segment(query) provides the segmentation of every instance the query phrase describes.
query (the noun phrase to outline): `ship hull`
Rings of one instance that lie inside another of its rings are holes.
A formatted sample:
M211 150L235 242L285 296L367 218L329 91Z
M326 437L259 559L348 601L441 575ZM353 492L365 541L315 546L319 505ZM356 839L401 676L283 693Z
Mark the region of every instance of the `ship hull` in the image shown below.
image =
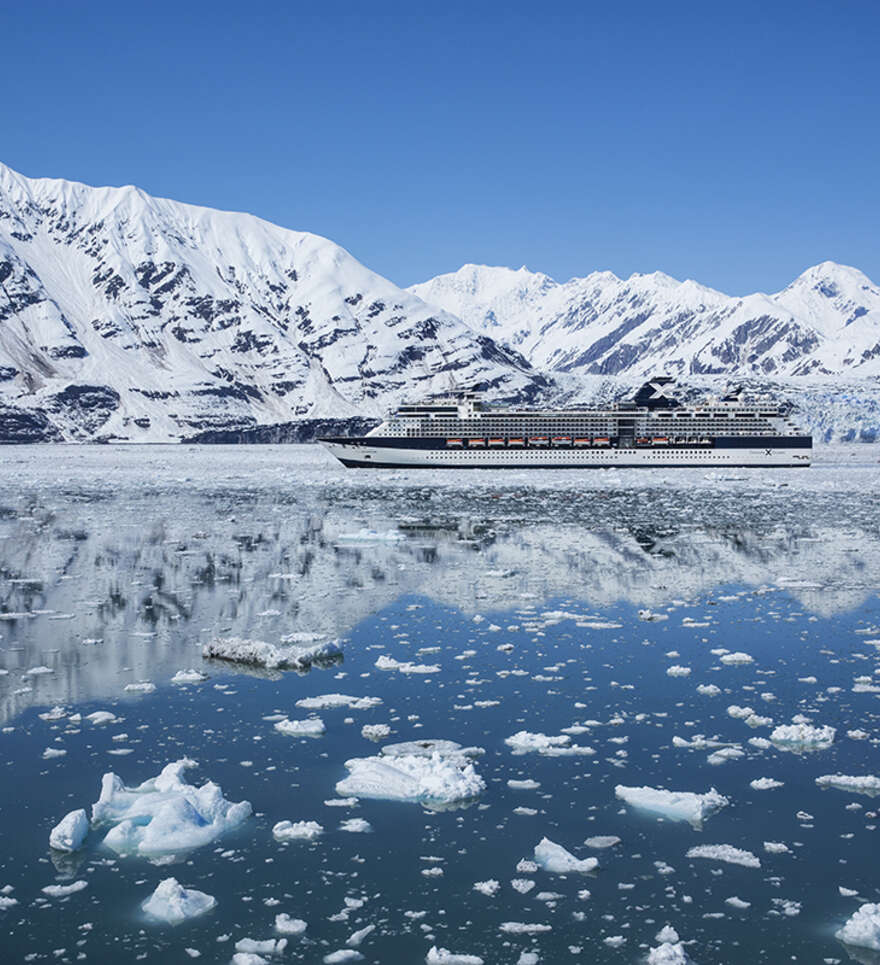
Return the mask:
M348 468L410 469L415 468L494 468L533 469L688 467L803 467L811 465L811 441L809 437L770 438L757 443L749 439L717 439L711 444L699 447L677 446L643 448L610 446L602 448L448 448L435 440L363 438L354 439L326 439L321 441L331 454Z

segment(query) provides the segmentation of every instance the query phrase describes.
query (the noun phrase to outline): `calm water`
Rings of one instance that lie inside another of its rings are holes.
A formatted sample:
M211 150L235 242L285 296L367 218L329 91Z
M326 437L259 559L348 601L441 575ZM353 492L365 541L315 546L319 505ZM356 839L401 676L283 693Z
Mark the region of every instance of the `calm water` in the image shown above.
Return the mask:
M543 962L642 962L662 925L674 925L695 963L874 960L835 941L834 932L863 901L880 901L877 799L814 785L821 774L880 775L880 509L877 465L817 466L808 471L521 473L345 473L312 448L48 448L4 449L0 481L0 761L0 882L19 903L1 912L4 961L181 962L197 951L204 961L229 962L239 938L271 938L280 911L309 922L304 937L292 939L279 961L319 962L361 928L376 925L358 949L368 962L418 963L433 944L502 964L535 950ZM255 815L220 841L164 864L114 854L93 830L81 852L63 859L48 849L48 832L66 812L97 801L102 774L112 771L134 786L184 755L199 761L190 781L215 780L230 801L250 800ZM381 747L360 735L363 724L389 724L389 742L440 737L485 749L475 762L487 791L469 807L440 812L380 799L328 807L349 758L371 756ZM306 673L255 672L201 658L202 643L221 635L271 641L296 631L325 634L344 643L343 662ZM725 794L731 803L698 829L632 810L614 797L617 783ZM215 910L174 928L150 922L139 908L160 880L170 875L217 898ZM273 730L274 715L306 718L296 700L334 692L382 698L372 710L321 710L327 733L316 739L287 738ZM838 730L831 748L801 755L749 744L797 715ZM543 836L601 864L591 875L517 872ZM592 756L514 755L504 739L521 730L557 735L574 726L573 742L595 749ZM697 844L730 844L759 856L760 869L685 857ZM278 844L270 830L280 820L318 820L325 832L315 840ZM708 750L675 746L697 734L735 746L743 755L712 765ZM375 668L378 656L440 665L436 674L407 674ZM63 899L45 897L42 887L78 880L88 887ZM210 676L198 685L171 685L173 673L193 666ZM753 729L727 711L736 704L774 721ZM100 727L68 716L109 709L120 720ZM534 936L501 932L505 921L551 926ZM714 651L747 652L754 662L727 666ZM338 827L353 816L370 822L370 833L351 833ZM621 843L595 852L584 840L614 834ZM754 791L749 782L765 776L784 783L774 790ZM472 889L489 878L501 884L492 898ZM125 693L127 683L154 682L152 694ZM537 789L511 790L508 780L539 781ZM515 878L535 881L525 895L510 885ZM789 851L768 854L763 842L782 842ZM365 902L342 915L347 898ZM55 705L67 716L41 719Z

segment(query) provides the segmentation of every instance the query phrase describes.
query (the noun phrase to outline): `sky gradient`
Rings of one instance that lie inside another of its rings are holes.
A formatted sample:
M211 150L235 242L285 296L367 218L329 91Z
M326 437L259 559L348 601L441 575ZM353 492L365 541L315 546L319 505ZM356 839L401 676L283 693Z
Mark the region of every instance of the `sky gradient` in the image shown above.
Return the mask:
M135 184L153 194L225 209L249 211L283 226L325 235L401 286L473 263L528 267L562 280L603 268L621 275L659 270L734 294L781 289L807 266L829 259L853 265L880 282L880 67L880 3L860 0L711 3L434 3L166 3L142 5L32 1L3 8L3 118L0 127L0 160L27 176L65 177L93 184Z

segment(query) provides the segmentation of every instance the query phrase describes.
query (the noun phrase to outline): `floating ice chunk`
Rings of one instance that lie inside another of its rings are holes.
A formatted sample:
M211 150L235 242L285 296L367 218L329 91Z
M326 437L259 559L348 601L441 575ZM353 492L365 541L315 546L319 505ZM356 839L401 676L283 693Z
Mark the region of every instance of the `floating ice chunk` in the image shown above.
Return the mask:
M736 759L745 756L745 752L740 747L734 746L729 746L718 750L707 756L707 762L711 765L720 765L732 759Z
M815 783L823 788L832 787L841 790L873 796L880 794L880 777L867 775L863 776L851 776L839 774L821 776L815 779Z
M504 922L499 926L499 930L507 934L538 934L548 932L552 930L552 925L536 923Z
M535 882L530 879L512 879L510 883L512 888L520 894L526 894L532 890L535 886Z
M377 925L371 924L352 933L346 941L346 945L350 947L358 947L368 935L372 933L375 929Z
M649 950L647 961L647 965L693 965L693 961L686 953L682 943L678 941L676 935L676 942L665 941Z
M243 952L236 952L232 958L232 965L268 965L268 960L255 953Z
M586 839L583 843L587 846L594 849L604 849L612 847L620 843L621 839L616 836L611 835L609 836L594 836Z
M772 718L756 714L752 714L745 719L746 725L753 728L772 726L773 722Z
M62 719L67 715L66 709L62 706L55 706L47 712L38 715L41 720L48 721L54 721Z
M377 742L383 740L389 736L391 732L390 726L386 724L366 724L361 729L361 733L364 738Z
M80 848L89 830L88 816L83 808L69 812L50 832L49 841L50 847L58 851L73 852Z
M668 676L677 677L683 677L691 674L691 669L692 668L680 665L673 665L667 668L666 673Z
M605 944L612 948L621 948L626 942L626 938L620 934L615 936L609 936L603 939L604 944Z
M146 694L154 692L156 689L156 685L149 681L141 681L139 682L129 683L123 688L125 692Z
M838 891L841 896L846 897L854 897L858 895L858 891L856 890L850 889L843 886L838 886Z
M325 725L322 719L318 718L310 718L302 720L290 720L286 718L278 721L274 725L274 729L285 736L293 736L318 737L325 733L326 729Z
M46 675L54 673L53 669L49 667L40 665L42 666L36 666L24 671L23 676L37 676Z
M512 748L515 754L523 754L531 752L546 753L551 747L565 747L571 743L571 738L567 735L548 736L541 733L533 733L525 731L521 731L505 739L505 743Z
M615 787L615 796L634 807L660 815L671 820L685 820L696 826L700 825L702 821L728 804L728 799L720 794L713 788L704 794L643 787L630 787L619 785Z
M99 725L113 723L117 722L119 720L113 712L105 711L95 711L84 718L94 724Z
M517 961L516 965L537 965L541 961L537 952L522 951Z
M785 783L768 777L763 777L750 781L750 787L755 790L768 790L780 787Z
M395 670L405 674L434 674L439 673L441 669L439 665L415 664L411 662L400 662L390 657L382 655L374 662L378 670L389 671Z
M789 847L783 843L779 842L764 841L763 845L765 852L771 854L791 853Z
M690 848L685 855L689 858L701 858L745 866L751 868L761 868L760 859L752 853L726 844L720 845L701 845Z
M482 894L488 897L494 896L500 888L500 881L493 879L474 883L473 890L477 891Z
M339 963L344 963L363 960L364 956L359 952L353 949L342 949L324 956L323 961L326 965L339 965Z
M235 946L236 951L260 955L277 955L282 953L287 946L288 942L286 938L277 939L257 940L245 938L236 942Z
M746 707L732 705L727 708L728 715L736 719L742 719L744 720L755 714L753 708L746 706Z
M417 741L409 741L386 745L382 747L382 754L386 757L412 756L429 757L438 754L445 759L451 760L464 765L469 760L481 756L485 753L484 749L476 746L465 747L456 742L442 739L424 739Z
M313 664L336 662L343 653L337 641L325 641L302 645L291 644L285 645L274 645L263 641L237 638L217 638L204 644L202 651L203 657L219 659L264 667L268 669L284 669L305 670Z
M64 749L51 747L47 747L42 754L43 759L49 759L58 758L66 755L67 751Z
M43 893L50 897L64 897L79 892L87 887L87 882L83 880L78 880L70 884L64 885L52 885L46 886L41 889Z
M867 903L862 905L848 920L843 927L835 933L835 937L840 941L848 945L880 951L880 903Z
M213 896L197 890L183 888L176 879L172 877L161 881L149 898L144 901L141 906L151 917L173 925L179 924L188 919L201 915L215 907L217 901Z
M323 833L323 827L316 821L305 821L293 822L286 820L275 824L272 829L272 834L278 841L303 840L313 840Z
M583 859L578 859L563 847L544 837L534 849L535 862L546 871L563 874L576 872L581 873L592 872L598 865L598 859L594 857Z
M485 789L485 784L472 765L454 757L445 757L435 751L430 757L415 755L389 755L349 760L344 764L350 773L335 786L339 795L413 802L432 810L443 810L460 806L479 796Z
M307 923L300 919L295 919L285 913L279 913L275 919L275 928L281 935L300 935L307 929Z
M0 895L0 911L4 911L18 904L18 900L7 895Z
M150 856L189 851L212 842L225 832L243 822L252 813L249 801L233 803L225 799L219 786L209 781L199 787L189 784L183 777L183 770L197 766L196 762L185 758L167 765L157 777L150 779L135 787L125 787L117 775L110 773L103 776L100 798L92 807L92 825L113 824L103 842L119 853L133 853Z
M358 710L371 709L382 704L381 698L375 697L357 697L340 694L329 694L297 700L296 705L304 709L335 709L343 707Z
M697 686L697 692L702 695L707 696L716 696L721 693L721 689L717 685L711 684L701 684Z
M507 780L507 786L514 790L532 790L537 789L541 786L540 782L535 781L531 779L518 780L514 779Z
M426 962L430 965L484 965L484 961L481 957L469 954L459 954L451 952L443 948L439 948L432 946L426 957Z
M744 910L751 907L751 903L743 900L736 896L732 896L726 899L725 898L725 903L740 910Z
M820 750L829 748L834 740L836 729L830 726L822 726L816 727L800 721L789 725L780 725L773 730L770 735L771 742L782 750L788 750L796 752Z
M746 665L754 662L754 658L749 654L742 652L726 653L720 657L721 663L727 665Z
M208 675L192 668L178 671L171 679L171 683L176 684L191 684L203 682L208 679Z
M360 818L353 818L342 821L339 826L340 830L355 833L366 833L372 831L372 827L367 820Z

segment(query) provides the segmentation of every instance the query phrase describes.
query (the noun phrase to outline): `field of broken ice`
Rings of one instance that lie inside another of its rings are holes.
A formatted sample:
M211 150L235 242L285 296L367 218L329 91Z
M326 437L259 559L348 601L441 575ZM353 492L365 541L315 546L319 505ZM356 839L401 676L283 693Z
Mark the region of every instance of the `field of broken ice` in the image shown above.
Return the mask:
M4 961L291 962L584 963L880 962L880 504L880 465L873 447L827 450L811 470L349 472L312 447L4 447L0 486L0 905Z

